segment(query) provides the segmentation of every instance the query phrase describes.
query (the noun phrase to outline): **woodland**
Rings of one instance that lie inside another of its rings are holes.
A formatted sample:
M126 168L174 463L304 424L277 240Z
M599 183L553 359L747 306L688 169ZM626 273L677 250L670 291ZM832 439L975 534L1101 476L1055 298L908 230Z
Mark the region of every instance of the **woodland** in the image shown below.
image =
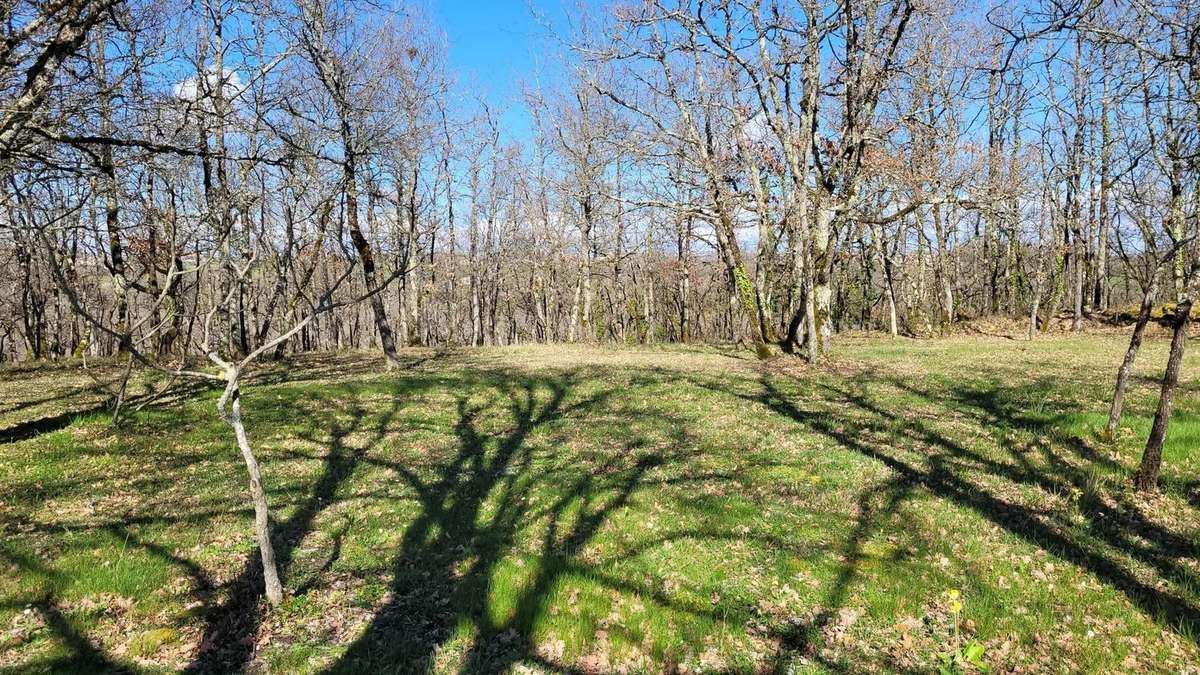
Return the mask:
M431 5L352 0L0 0L0 467L0 672L1031 672L1196 671L1200 666L1200 362L1185 350L1200 308L1200 4L1187 0L853 0L641 0L527 4L546 60L499 103L451 63L452 46Z

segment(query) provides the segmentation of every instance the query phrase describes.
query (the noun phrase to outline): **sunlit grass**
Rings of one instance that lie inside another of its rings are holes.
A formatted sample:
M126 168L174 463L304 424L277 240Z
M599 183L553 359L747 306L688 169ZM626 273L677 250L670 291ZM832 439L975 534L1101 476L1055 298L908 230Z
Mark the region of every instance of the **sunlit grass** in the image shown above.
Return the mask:
M258 574L243 469L209 391L134 413L115 430L72 370L40 370L4 385L0 425L51 419L0 447L1 463L0 669L59 671L120 664L130 669L173 670L192 664L216 670L489 672L508 669L659 672L665 669L723 672L932 669L958 640L979 642L993 667L1062 670L1167 669L1197 660L1200 405L1195 355L1189 356L1167 451L1162 493L1144 500L1128 487L1152 413L1166 345L1148 344L1130 393L1125 426L1114 443L1101 440L1111 375L1124 347L1119 335L1017 341L984 338L929 341L846 338L828 367L814 370L788 358L761 364L747 352L713 348L527 347L444 353L412 352L408 367L391 376L363 355L341 355L270 369L245 389L245 415L265 473L288 598L276 609L251 601ZM948 590L961 592L961 611L947 606Z

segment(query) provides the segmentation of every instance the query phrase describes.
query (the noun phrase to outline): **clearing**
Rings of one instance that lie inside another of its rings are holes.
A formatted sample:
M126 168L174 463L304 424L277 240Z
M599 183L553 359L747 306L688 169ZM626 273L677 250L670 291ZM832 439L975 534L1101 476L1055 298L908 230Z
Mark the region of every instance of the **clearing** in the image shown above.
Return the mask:
M1162 491L1148 499L1135 496L1129 483L1148 429L1167 347L1152 339L1139 357L1122 433L1114 443L1100 440L1111 383L1127 339L1117 333L1023 341L981 337L920 341L840 337L832 363L815 370L787 357L760 364L750 353L703 347L547 347L407 352L408 368L388 375L375 356L354 354L309 358L261 372L245 389L245 413L269 491L286 598L276 610L257 600L257 557L242 462L214 409L215 389L147 406L113 429L90 379L77 369L49 366L0 370L0 671L271 671L598 672L929 671L952 655L1005 670L1200 671L1200 357L1189 355L1165 454Z

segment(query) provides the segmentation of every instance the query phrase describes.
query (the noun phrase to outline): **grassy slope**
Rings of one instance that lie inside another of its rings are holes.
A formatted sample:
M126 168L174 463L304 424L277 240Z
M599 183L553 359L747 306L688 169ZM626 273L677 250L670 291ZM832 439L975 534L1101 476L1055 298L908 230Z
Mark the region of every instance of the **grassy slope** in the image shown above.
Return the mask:
M994 670L1179 670L1200 663L1200 361L1192 351L1167 450L1163 493L1141 500L1127 489L1156 398L1151 380L1166 357L1161 340L1144 349L1122 437L1108 445L1095 437L1122 344L1121 337L1062 338L1027 343L987 338L921 342L852 338L840 340L834 364L815 372L785 358L761 365L745 354L709 349L522 348L441 354L415 353L401 374L383 375L376 360L348 354L309 362L289 373L273 370L245 392L246 417L265 469L288 598L274 611L246 599L258 576L240 459L213 411L216 391L147 409L116 430L97 412L75 415L96 401L87 379L62 370L6 371L0 398L0 670L234 669L362 671L575 669L581 671L929 670L954 647L978 641Z

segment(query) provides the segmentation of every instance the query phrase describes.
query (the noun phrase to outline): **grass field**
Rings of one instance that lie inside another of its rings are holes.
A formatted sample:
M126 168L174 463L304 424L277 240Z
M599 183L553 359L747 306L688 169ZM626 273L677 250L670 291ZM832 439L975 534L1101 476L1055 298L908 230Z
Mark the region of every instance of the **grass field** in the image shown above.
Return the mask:
M1200 672L1200 357L1190 354L1167 447L1162 492L1143 499L1128 486L1149 426L1166 345L1158 338L1143 349L1122 434L1112 443L1098 439L1124 337L1115 335L1021 341L982 337L924 341L840 338L830 365L812 369L791 358L759 363L750 353L708 348L518 348L408 353L405 369L388 375L374 356L342 354L269 369L245 390L245 414L270 493L286 599L274 610L257 601L259 578L243 466L207 390L148 406L113 428L89 379L77 370L50 367L0 370L0 667L1 671L516 672L831 672L964 670Z

